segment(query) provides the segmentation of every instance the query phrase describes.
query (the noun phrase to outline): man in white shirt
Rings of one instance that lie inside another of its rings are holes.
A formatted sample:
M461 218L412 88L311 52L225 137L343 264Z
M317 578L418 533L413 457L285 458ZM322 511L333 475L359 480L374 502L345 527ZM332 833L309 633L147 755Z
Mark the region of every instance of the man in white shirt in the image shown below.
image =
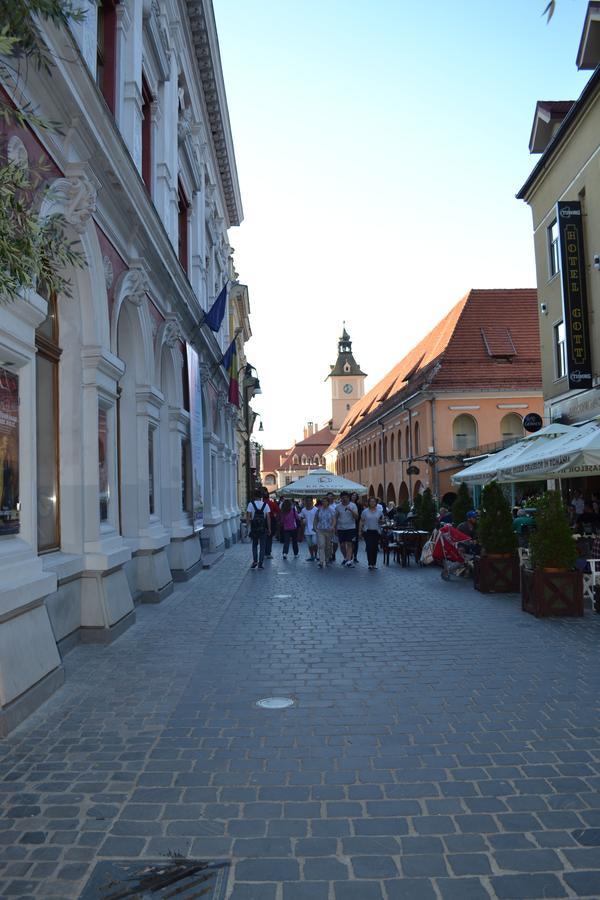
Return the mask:
M317 536L314 527L314 521L317 511L316 507L314 507L312 498L307 498L304 502L304 506L300 513L300 518L304 525L304 537L306 541L309 552L309 556L307 557L307 561L315 561L317 557Z
M270 513L269 504L263 499L261 489L255 492L255 498L248 503L246 515L252 541L252 547L253 561L251 566L252 570L257 568L262 569L264 560L267 537L271 530Z
M354 553L354 548L353 544L356 531L356 525L358 518L358 509L355 503L350 501L350 496L348 492L341 492L340 501L336 508L337 518L337 527L340 544L340 548L343 556L342 565L349 567L354 567L353 557Z

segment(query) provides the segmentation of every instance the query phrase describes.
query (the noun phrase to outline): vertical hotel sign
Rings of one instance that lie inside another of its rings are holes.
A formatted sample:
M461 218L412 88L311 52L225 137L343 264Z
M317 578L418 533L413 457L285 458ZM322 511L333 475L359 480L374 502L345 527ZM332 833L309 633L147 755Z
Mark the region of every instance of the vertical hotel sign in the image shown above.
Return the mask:
M192 476L192 521L194 530L199 532L204 526L204 505L203 501L204 483L204 453L202 397L198 354L192 346L186 344L189 385L190 423L191 462Z
M583 389L592 387L592 367L587 302L586 273L583 240L583 229L581 205L579 201L557 202L557 217L561 267L563 311L565 329L566 359L569 388Z

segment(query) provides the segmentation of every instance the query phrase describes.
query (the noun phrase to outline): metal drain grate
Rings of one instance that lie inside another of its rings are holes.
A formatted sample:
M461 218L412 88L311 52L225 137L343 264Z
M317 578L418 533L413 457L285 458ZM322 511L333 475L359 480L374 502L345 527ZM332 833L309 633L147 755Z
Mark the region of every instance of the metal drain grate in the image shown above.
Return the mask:
M179 900L224 900L226 884L226 863L216 863L208 861L178 858L159 861L134 861L124 860L99 862L95 867L89 880L80 896L79 900L149 900L172 898Z
M288 708L295 705L295 701L293 698L285 697L269 697L258 700L255 705L258 707L268 709L281 709Z

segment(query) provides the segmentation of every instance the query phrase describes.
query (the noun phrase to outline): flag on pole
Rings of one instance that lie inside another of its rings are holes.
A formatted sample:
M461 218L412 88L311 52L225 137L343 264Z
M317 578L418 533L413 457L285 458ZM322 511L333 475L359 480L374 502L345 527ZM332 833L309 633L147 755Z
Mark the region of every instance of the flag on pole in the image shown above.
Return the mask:
M221 363L228 372L229 376L228 402L239 408L240 404L239 399L238 364L237 348L236 343L236 338L234 337L224 355Z
M215 332L219 331L225 315L227 302L227 292L228 282L226 281L224 286L211 307L204 317L203 324L207 325Z

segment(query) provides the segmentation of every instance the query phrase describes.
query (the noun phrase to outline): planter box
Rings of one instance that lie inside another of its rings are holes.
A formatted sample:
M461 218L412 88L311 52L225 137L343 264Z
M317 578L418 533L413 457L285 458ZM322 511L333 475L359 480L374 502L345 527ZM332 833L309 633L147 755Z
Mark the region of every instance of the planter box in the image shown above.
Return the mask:
M583 616L583 577L581 572L561 571L553 572L523 569L521 584L522 610L531 613L537 617L558 616L571 616L576 617Z
M520 593L520 577L518 557L514 556L501 557L487 556L475 557L474 564L474 588L483 593Z

